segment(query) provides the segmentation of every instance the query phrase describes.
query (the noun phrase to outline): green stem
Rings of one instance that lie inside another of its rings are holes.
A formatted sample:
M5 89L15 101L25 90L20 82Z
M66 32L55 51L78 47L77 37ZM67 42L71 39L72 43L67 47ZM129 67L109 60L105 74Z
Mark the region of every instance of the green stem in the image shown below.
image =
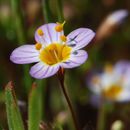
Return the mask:
M106 119L106 114L107 110L106 109L106 105L102 102L99 109L98 115L97 126L97 130L104 130L105 129L105 125L106 121L105 123Z
M21 3L20 5L20 0L11 0L11 7L13 16L13 20L15 24L14 23L17 38L18 40L19 45L23 45L21 44L24 43L26 40L26 33L25 33L26 31L24 30L23 21L22 12L20 7ZM28 91L28 89L31 85L31 79L29 75L29 66L27 65L23 67L24 74L23 83L24 84L27 91Z
M14 23L16 33L17 35L18 40L19 44L21 44L26 41L26 37L23 25L22 20L23 22L22 13L20 9L20 0L11 0L11 7L13 16L13 20L15 24Z
M43 10L44 18L46 23L48 23L52 21L52 16L49 4L49 0L42 0Z
M57 5L56 10L57 8L58 21L59 22L61 22L61 24L64 20L63 8L62 4L62 0L56 0Z

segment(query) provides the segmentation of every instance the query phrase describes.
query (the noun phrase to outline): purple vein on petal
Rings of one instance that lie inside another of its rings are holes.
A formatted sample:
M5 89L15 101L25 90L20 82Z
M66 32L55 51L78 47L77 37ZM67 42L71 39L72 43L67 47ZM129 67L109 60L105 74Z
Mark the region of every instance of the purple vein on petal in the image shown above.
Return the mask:
M76 64L81 64L72 60L70 60L68 61Z
M71 35L75 35L75 36L73 36L73 38L70 37L69 39L70 41L67 42L70 43L72 42L71 39L74 39L74 38L76 39L78 36L81 33L79 32L78 34L76 34L77 32L74 32L74 34ZM77 37L76 36L77 36ZM75 37L76 37L76 38Z
M46 26L49 38L50 38L51 44L53 42L50 32L48 23Z
M77 42L80 42L84 40L84 37L87 37L91 35L91 33L90 33L86 35L79 41Z
M48 65L46 69L47 70L43 73L44 74L39 76L41 77L45 76L48 71L49 67ZM43 68L42 67L42 69L43 69Z
M44 65L43 65L35 72L31 74L34 75L38 73L38 72L42 70L43 67L44 69ZM39 63L36 65L39 66Z
M56 34L56 39L58 43L58 38L59 40L58 35L58 31Z
M21 57L18 56L12 58L22 59L24 58L25 59L34 58L39 56L36 56L38 55L34 56L23 57L19 56Z
M29 53L35 53L37 52L31 51L20 50L20 52Z
M76 55L76 57L83 57L87 55L85 54L83 55Z

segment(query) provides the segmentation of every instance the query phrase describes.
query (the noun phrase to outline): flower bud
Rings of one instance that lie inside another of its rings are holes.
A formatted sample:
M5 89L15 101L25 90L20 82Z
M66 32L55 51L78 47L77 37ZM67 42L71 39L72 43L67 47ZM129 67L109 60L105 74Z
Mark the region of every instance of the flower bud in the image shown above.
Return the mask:
M124 126L123 122L120 120L116 120L112 125L111 130L123 130Z

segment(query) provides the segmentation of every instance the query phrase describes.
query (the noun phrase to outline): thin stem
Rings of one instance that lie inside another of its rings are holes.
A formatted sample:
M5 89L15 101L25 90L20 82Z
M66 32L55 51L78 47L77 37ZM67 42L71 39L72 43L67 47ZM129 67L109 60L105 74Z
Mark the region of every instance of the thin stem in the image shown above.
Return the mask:
M65 88L64 81L64 75L59 74L58 77L62 91L66 100L71 113L75 127L76 130L80 130L79 127L76 116L74 110L72 106L72 104L68 95Z
M11 0L11 6L13 17L14 23L15 21L14 27L15 25L15 29L17 36L19 45L20 44L21 44L26 41L26 36L23 25L22 21L23 23L22 12L20 6L20 0Z
M56 0L57 6L56 10L57 9L58 20L59 22L63 22L64 20L63 8L62 4L62 0Z
M52 16L49 4L49 0L42 0L43 10L44 18L46 23L48 23L52 21Z
M105 120L106 114L106 107L104 103L102 102L101 101L100 107L98 113L97 127L97 130L104 130L105 126L105 122L106 118Z

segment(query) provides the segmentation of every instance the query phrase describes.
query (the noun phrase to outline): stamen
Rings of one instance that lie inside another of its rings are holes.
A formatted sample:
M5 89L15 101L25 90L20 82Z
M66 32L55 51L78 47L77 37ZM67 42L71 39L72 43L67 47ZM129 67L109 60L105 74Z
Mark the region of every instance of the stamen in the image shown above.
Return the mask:
M55 29L57 32L61 32L63 29L63 27L66 22L65 21L62 23L57 22L57 26L56 24Z
M35 46L36 50L40 50L42 48L42 44L40 43L36 43Z
M37 31L38 35L43 36L44 34L45 33L41 30L43 29L38 29Z
M122 87L117 85L113 85L108 88L109 89L103 90L102 95L103 93L103 96L109 99L115 99L122 91Z
M60 38L64 43L65 41L66 43L67 39L65 35L61 35Z
M107 63L104 69L105 72L108 73L112 73L113 71L113 66L112 65L108 63L108 65Z
M52 43L54 44L51 44L44 48L40 51L40 56L39 56L41 60L42 61L47 64L49 65L53 65L58 63L60 62L64 62L70 57L71 51L71 47L68 46L64 44Z
M98 76L94 76L92 79L92 83L95 84L99 84L100 82L100 77Z
M53 50L55 57L58 63L60 60L61 59L59 59L57 54L55 50Z

